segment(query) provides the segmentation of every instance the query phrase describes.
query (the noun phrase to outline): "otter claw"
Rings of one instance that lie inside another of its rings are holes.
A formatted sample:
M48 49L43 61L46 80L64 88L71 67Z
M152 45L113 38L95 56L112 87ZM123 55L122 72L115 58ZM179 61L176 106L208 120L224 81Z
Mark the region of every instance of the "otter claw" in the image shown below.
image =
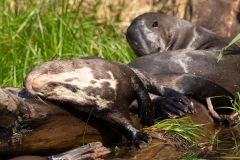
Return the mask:
M148 144L152 141L152 137L148 135L145 133L141 132L137 132L135 136L133 138L132 142L133 146L132 144L131 149L135 150L136 149L138 148L139 149L147 147Z

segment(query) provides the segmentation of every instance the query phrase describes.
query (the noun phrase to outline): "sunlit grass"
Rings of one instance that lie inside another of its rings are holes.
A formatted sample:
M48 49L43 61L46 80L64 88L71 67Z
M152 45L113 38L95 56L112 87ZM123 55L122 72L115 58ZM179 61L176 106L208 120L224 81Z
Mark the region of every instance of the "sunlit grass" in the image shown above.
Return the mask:
M93 4L89 5L87 9L83 7L83 0L78 3L70 4L67 0L59 1L52 1L48 0L44 1L37 1L25 0L21 1L15 0L4 0L0 2L0 54L1 58L0 62L1 66L0 86L9 86L22 87L22 80L33 66L37 65L45 61L50 61L55 55L59 58L65 58L89 56L97 56L106 58L113 61L120 61L126 64L136 58L125 39L125 35L117 30L115 26L115 18L113 17L105 21L99 22L97 18L94 15L98 10L101 0L95 0Z
M190 143L191 144L196 144L199 138L202 137L209 139L211 139L203 134L202 130L204 126L203 124L196 124L188 117L181 117L183 118L171 119L165 119L160 121L156 119L154 123L154 125L146 129L150 129L154 130L158 129L162 131L170 132L180 136L181 137L186 141ZM212 140L214 140L213 138Z

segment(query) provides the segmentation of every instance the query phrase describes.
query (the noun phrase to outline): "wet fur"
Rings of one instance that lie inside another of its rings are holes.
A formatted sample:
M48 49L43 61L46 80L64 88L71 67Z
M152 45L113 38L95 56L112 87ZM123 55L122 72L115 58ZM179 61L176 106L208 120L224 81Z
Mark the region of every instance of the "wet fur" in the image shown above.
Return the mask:
M220 50L227 45L230 41L205 28L195 25L185 20L175 17L164 14L158 13L145 13L135 18L127 29L126 36L128 42L134 51L137 56L142 56L154 53L162 52L166 51L183 49L194 50ZM228 50L239 50L239 47L236 45L232 45Z
M44 63L32 69L25 79L24 82L26 88L29 93L34 96L38 96L61 103L69 103L79 110L89 113L106 121L114 128L131 140L134 147L140 148L151 141L151 137L135 128L132 124L129 113L129 105L136 99L138 102L138 113L141 123L145 126L149 126L153 124L154 116L154 109L151 101L148 92L165 97L160 106L158 106L163 114L172 117L182 116L186 112L191 113L195 113L196 111L187 98L181 94L169 88L164 87L159 81L145 72L132 68L130 68L124 64L116 62L111 62L100 58L86 57L88 58L64 60L56 60Z
M132 49L140 58L137 59L129 63L129 66L143 70L151 74L155 74L164 85L171 87L185 95L195 93L194 98L201 97L201 102L205 102L206 96L213 96L224 95L233 97L239 88L235 86L240 86L240 81L238 77L240 76L240 48L236 45L232 45L224 54L222 59L217 64L217 60L220 50L227 45L230 41L205 28L193 24L185 20L175 17L159 13L146 13L135 18L129 27L126 34L127 40ZM216 99L215 105L220 107L230 103L226 99L218 103ZM200 92L196 92L196 88L201 86ZM209 90L211 87L212 91Z
M144 143L143 142L149 143L151 141L151 137L146 134L141 132L132 125L129 114L129 104L135 99L137 99L139 103L139 117L143 125L149 126L153 124L154 116L154 110L147 91L141 81L129 67L120 63L113 63L104 59L95 58L91 58L64 60L56 60L45 63L32 69L24 81L25 86L29 93L34 96L39 96L51 100L63 103L69 103L78 109L92 114L95 116L105 120L108 122L121 133L125 135L127 138L131 139L134 146L140 149ZM35 84L35 89L33 84L37 77L41 77L43 81L39 80L38 84ZM76 74L76 72L80 72L80 76ZM63 77L70 73L69 77ZM78 81L75 83L69 83L74 81Z

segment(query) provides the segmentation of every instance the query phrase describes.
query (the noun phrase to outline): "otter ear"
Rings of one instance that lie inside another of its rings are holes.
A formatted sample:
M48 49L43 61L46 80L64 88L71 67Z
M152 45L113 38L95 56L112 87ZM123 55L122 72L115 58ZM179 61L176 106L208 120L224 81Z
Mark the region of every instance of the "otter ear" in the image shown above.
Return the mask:
M59 59L55 56L54 56L51 61L54 61Z
M158 27L158 22L156 20L152 23L152 27Z

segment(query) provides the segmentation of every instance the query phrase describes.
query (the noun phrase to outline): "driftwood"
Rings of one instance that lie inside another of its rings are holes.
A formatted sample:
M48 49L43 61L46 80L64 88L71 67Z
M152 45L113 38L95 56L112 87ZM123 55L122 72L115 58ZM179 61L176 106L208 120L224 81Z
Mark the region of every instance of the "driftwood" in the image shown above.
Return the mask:
M21 156L10 159L11 160L60 160L69 159L76 160L74 159L83 160L92 160L96 159L101 160L103 159L101 157L111 152L110 151L110 150L103 146L101 142L94 142L83 146L64 152L60 154L47 157L37 156Z
M92 117L88 120L89 116L90 115L79 111L68 105L57 105L50 102L36 99L27 96L25 90L17 88L8 87L0 89L0 142L1 144L0 157L13 157L21 155L55 155L69 150L78 146L82 146L84 141L85 144L98 141L102 142L104 146L114 146L119 145L119 142L123 144L126 142L124 138L109 127L106 123L99 119ZM153 142L146 148L138 152L131 152L135 154L130 156L145 157L143 156L154 157L159 157L163 156L174 157L178 157L185 152L178 152L175 141L173 141L168 138L158 138L153 138ZM208 112L205 107L196 101L192 100L197 108L198 113L195 115L189 115L196 124L205 124L204 132L207 136L211 136L215 129L213 120L208 114ZM134 121L135 125L139 125L139 119L133 114ZM177 142L180 146L181 142Z
M240 117L238 113L236 112L231 113L233 114L227 115L223 115L225 114L220 115L215 111L211 101L211 98L207 98L206 100L208 109L210 114L211 114L211 115L218 123L222 123L229 124L229 126L233 126L239 123L240 121Z
M58 106L52 103L45 101L44 102L27 96L25 90L8 87L0 89L0 153L0 157L6 157L18 155L33 154L49 155L53 153L58 153L66 151L75 147L78 145L81 146L84 142L85 144L98 141L102 142L106 145L110 143L118 142L122 142L122 136L114 131L107 125L102 120L92 117L87 121L89 114L83 113L76 110L72 107L67 105Z
M110 151L110 150L105 147L103 147L101 142L93 142L81 147L76 148L66 152L56 155L48 157L48 160L54 160L65 159L69 159L88 160L95 159L99 158L100 160L100 157L105 155L111 152Z

